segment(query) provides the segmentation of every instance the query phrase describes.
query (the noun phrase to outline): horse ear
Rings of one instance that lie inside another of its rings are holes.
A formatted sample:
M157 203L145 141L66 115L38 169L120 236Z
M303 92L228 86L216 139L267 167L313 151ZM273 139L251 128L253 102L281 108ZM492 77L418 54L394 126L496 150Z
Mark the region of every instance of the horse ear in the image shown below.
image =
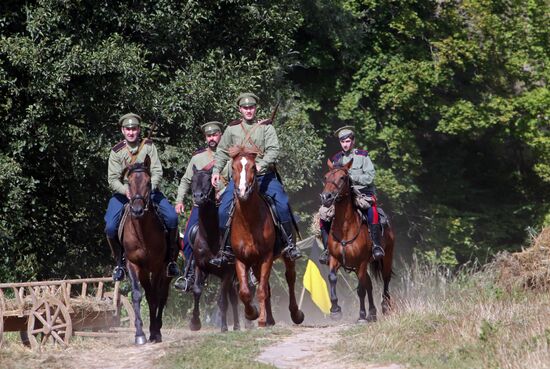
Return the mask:
M332 161L329 159L327 159L327 166L328 166L330 170L332 170L334 166Z
M147 154L144 160L144 163L147 168L150 168L151 162L151 160L148 154Z
M195 164L193 164L192 170L194 175L195 173L196 175L197 169L197 168Z
M353 159L353 157L347 164L343 165L343 169L344 168L348 170L352 167Z

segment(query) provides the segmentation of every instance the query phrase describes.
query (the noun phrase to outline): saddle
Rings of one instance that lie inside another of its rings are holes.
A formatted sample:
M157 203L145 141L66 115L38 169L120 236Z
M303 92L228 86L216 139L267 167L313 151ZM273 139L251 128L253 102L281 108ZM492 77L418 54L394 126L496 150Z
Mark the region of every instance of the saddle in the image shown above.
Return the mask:
M124 227L127 217L128 218L130 211L130 204L126 203L124 206L123 214L120 221L118 231L118 237L120 242L122 243L123 239ZM151 204L153 205L153 212L161 225L165 234L168 234L168 231L161 216L160 217L159 205L152 201L151 200Z

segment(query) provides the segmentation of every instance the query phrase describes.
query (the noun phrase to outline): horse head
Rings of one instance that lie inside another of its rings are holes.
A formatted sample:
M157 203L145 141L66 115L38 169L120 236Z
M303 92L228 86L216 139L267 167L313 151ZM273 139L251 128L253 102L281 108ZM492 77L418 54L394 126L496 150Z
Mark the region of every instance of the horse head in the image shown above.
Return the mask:
M327 162L329 168L329 172L324 177L324 186L323 191L320 196L321 198L321 204L326 207L331 207L334 203L339 201L350 193L351 181L350 183L349 170L352 165L353 159L343 166L335 165L329 160Z
M130 199L129 201L131 216L135 218L141 218L148 209L150 203L150 199L152 188L150 166L151 162L150 158L147 154L143 163L136 163L131 165L127 165L124 170L123 175L127 172L128 184L128 188Z
M256 166L255 160L259 152L240 146L234 146L229 149L229 154L233 160L232 166L233 180L235 184L235 193L238 199L245 201L249 198L251 194L257 187Z
M202 169L198 170L194 164L193 167L193 174L191 182L191 190L195 204L201 206L209 201L215 201L214 187L211 185L212 169L215 161L213 161Z

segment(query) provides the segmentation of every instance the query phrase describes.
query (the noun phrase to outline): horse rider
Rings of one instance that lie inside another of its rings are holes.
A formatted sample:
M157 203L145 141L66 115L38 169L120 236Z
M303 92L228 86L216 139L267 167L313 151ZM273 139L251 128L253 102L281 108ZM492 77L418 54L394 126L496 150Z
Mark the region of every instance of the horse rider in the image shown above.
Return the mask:
M114 193L111 198L104 218L106 223L105 231L107 236L107 240L117 264L113 272L113 280L118 281L123 280L125 275L124 262L124 250L118 237L118 230L124 207L130 200L127 177L122 178L123 171L127 165L142 163L147 155L151 158L151 199L157 206L168 232L167 269L166 273L168 277L174 277L179 275L179 270L174 260L177 256L177 231L178 217L173 207L159 189L159 184L162 178L163 170L156 147L151 139L140 139L141 117L133 113L129 113L120 117L119 122L124 139L115 145L110 152L108 164L108 184Z
M349 171L349 174L354 192L354 197L360 196L364 199L364 206L360 208L362 212L366 209L369 230L373 244L373 249L372 253L375 260L380 260L384 255L384 251L381 245L381 226L378 211L376 205L376 188L374 183L375 169L367 151L354 148L355 142L355 135L353 126L345 126L338 129L334 134L339 140L342 150L332 156L329 160L336 166L342 166L353 160L352 166ZM323 215L322 207L321 212L321 232L324 249L318 260L324 264L328 264L328 254L327 243L332 221L331 215Z
M205 136L207 146L199 149L195 151L180 182L178 189L175 209L178 215L184 213L185 208L183 202L185 196L190 193L191 187L191 183L194 172L193 167L197 170L201 170L213 162L217 147L222 135L222 123L215 121L205 123L200 128ZM187 222L183 241L184 245L183 250L186 262L184 275L178 279L174 285L177 289L188 292L195 281L193 251L190 238L191 230L199 223L198 206L194 203ZM223 194L227 182L229 161L222 171L220 180L216 189L216 200Z
M254 93L243 93L238 96L236 102L242 118L231 122L223 134L216 152L212 180L212 184L216 185L219 181L221 172L230 158L228 150L231 146L237 145L246 147L258 152L256 159L257 180L260 192L273 199L284 233L284 239L285 247L282 252L285 257L291 260L297 260L301 255L293 239L292 216L288 202L288 197L278 179L275 170L275 164L278 158L280 147L276 132L270 120L257 120L256 115L259 99ZM230 209L232 205L234 192L234 181L230 179L219 208L219 225L222 237L226 241L217 257L210 260L211 264L220 267L226 263L234 262L234 255L228 238Z

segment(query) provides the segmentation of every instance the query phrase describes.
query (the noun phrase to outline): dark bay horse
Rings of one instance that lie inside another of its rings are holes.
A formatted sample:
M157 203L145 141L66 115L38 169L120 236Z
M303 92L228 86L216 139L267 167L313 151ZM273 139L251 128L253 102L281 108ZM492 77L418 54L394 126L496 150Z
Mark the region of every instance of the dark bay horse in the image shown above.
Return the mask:
M143 163L137 163L126 167L125 171L128 175L130 201L129 202L129 213L121 225L123 229L122 242L126 256L128 269L132 287L132 299L135 316L136 335L135 336L135 344L146 344L146 339L142 327L142 323L140 306L142 295L140 285L144 289L150 312L150 342L161 342L162 313L167 301L171 278L166 276L166 257L167 247L165 233L161 218L157 214L153 207L151 196L152 188L151 184L150 159L147 155Z
M236 271L239 282L239 296L245 307L245 317L250 320L258 319L258 327L270 326L275 324L271 307L271 294L269 280L273 262L278 255L274 255L277 233L269 208L259 191L255 161L257 154L242 147L233 147L228 151L233 160L232 168L235 187L234 197L235 205L231 229L231 243L236 259ZM283 258L286 270L285 275L289 290L289 308L292 321L296 324L303 323L304 313L298 308L294 289L296 274L294 261ZM257 294L260 310L252 303L253 295L248 286L248 271L250 267L259 282Z
M221 315L221 332L228 331L227 321L228 298L231 303L233 313L234 331L240 330L237 292L234 283L235 269L233 265L227 265L222 268L214 267L208 262L218 253L220 238L218 223L218 209L216 205L216 196L214 188L211 183L212 170L213 162L201 170L197 170L193 166L193 175L191 183L191 189L194 201L198 208L199 215L198 231L193 244L193 254L195 262L195 283L193 287L194 303L193 316L190 322L190 329L194 331L199 330L201 326L199 303L207 274L213 274L222 279L218 299L218 305Z
M328 164L330 170L324 177L325 184L321 197L322 205L328 207L334 204L335 212L328 238L330 298L332 303L330 311L333 318L340 318L342 314L336 293L337 271L342 266L348 270L352 270L356 273L358 280L358 287L357 292L360 303L360 309L358 322L371 321L376 321L376 308L374 304L372 293L372 282L367 270L370 263L373 275L378 279L382 277L384 284L382 300L382 307L384 315L388 312L391 306L389 290L389 285L392 273L392 263L394 244L394 235L391 227L385 227L382 242L385 252L384 259L375 262L372 256L372 242L367 225L362 222L362 218L358 210L354 207L350 176L348 172L352 165L352 161L341 167L335 167L329 159ZM368 294L369 310L367 315L365 309L365 294Z

